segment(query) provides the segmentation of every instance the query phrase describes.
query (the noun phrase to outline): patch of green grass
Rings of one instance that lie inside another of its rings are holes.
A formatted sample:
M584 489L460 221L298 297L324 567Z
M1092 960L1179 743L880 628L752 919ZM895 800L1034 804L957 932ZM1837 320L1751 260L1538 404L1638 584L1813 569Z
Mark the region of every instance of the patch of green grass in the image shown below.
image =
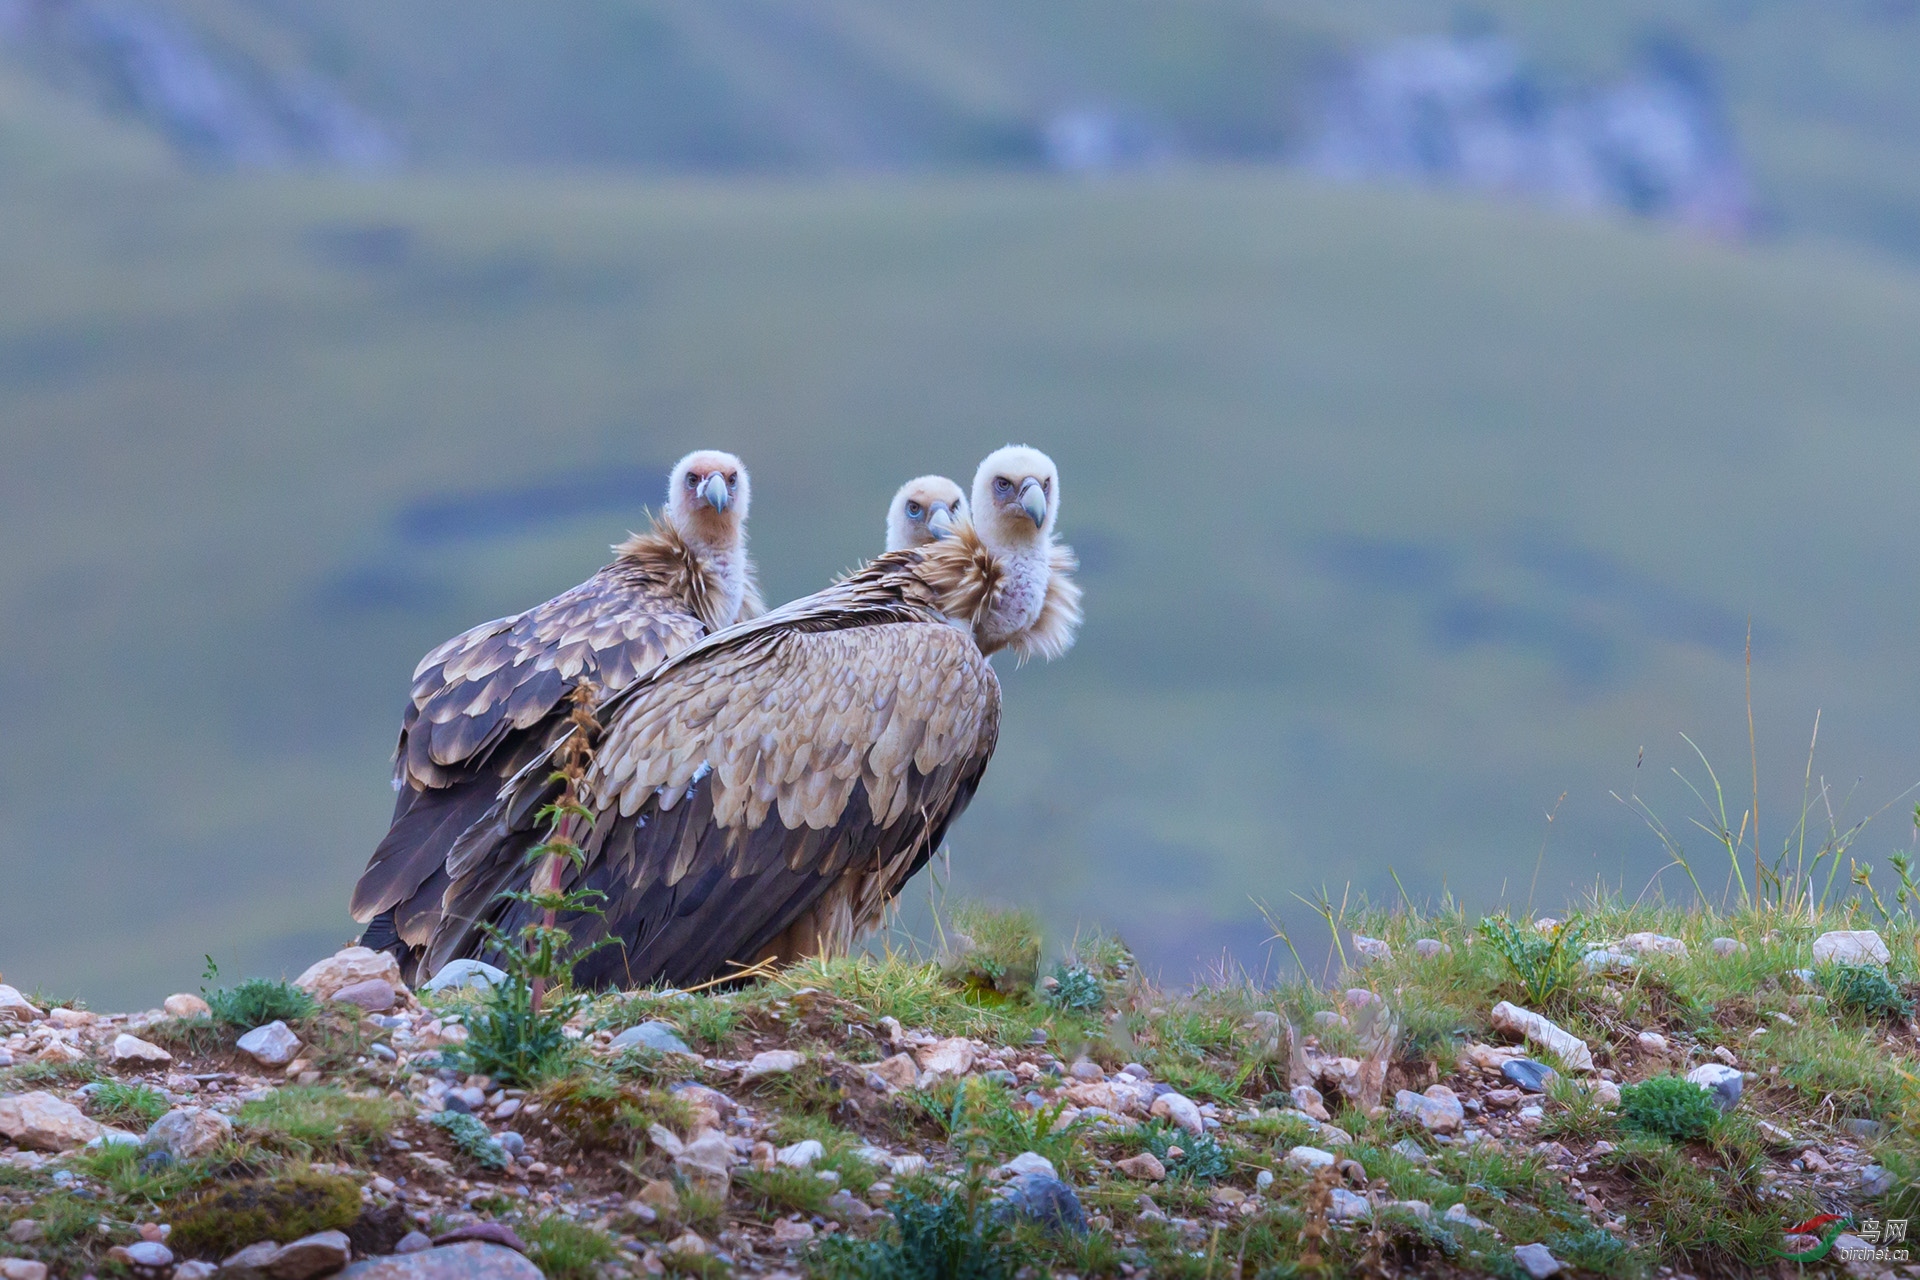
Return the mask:
M117 1198L154 1203L169 1201L206 1182L214 1175L207 1161L168 1161L162 1164L143 1164L144 1153L138 1146L113 1144L76 1153L71 1159L86 1175L105 1184Z
M1564 1074L1559 1074L1548 1084L1544 1120L1539 1131L1542 1138L1595 1140L1613 1132L1618 1122L1614 1114L1602 1105L1596 1092Z
M924 1028L940 1036L966 1036L994 1043L1025 1043L1033 1029L1045 1022L1046 1010L1031 1005L986 1002L943 976L938 966L922 963L905 956L864 954L830 959L809 958L781 973L779 985L791 990L810 987L869 1012L874 1019L891 1016L907 1027Z
M28 1062L0 1071L0 1085L9 1091L42 1089L48 1087L71 1088L104 1079L100 1068L90 1061L72 1062Z
M1681 1150L1660 1139L1642 1137L1622 1141L1617 1150L1604 1158L1606 1164L1631 1179L1638 1191L1623 1208L1636 1233L1657 1240L1664 1260L1691 1266L1709 1266L1725 1274L1753 1274L1772 1266L1783 1223L1792 1214L1815 1211L1804 1193L1785 1199L1759 1196L1751 1185L1721 1168L1695 1163Z
M246 1245L265 1238L285 1242L326 1229L344 1230L360 1215L359 1185L347 1178L298 1170L285 1175L223 1184L170 1206L169 1219L174 1229L168 1244L184 1257L222 1260Z
M956 1191L934 1200L906 1191L889 1204L891 1219L889 1229L872 1239L830 1238L809 1258L811 1271L825 1280L1013 1280L1028 1259L1012 1240L1012 1233L988 1212L986 1197Z
M1033 914L1024 910L995 908L979 904L961 904L950 911L945 976L972 993L995 1000L1024 1000L1031 996L1037 980L1041 947L1039 922Z
M250 978L230 988L217 989L204 993L213 1021L227 1027L244 1031L276 1021L294 1024L318 1012L319 1004L310 994L282 980Z
M528 1086L563 1077L571 1068L576 1051L563 1029L574 1006L569 1000L549 997L536 1012L527 982L512 978L489 987L470 1007L464 1018L468 1036L455 1055L466 1071L486 1075L507 1085Z
M534 1095L556 1132L575 1147L585 1151L604 1150L627 1154L651 1125L660 1124L680 1135L686 1135L694 1118L689 1105L669 1091L588 1072L580 1072L549 1083Z
M733 1185L737 1193L743 1194L759 1216L766 1222L794 1212L811 1215L824 1213L829 1198L836 1188L817 1176L813 1171L777 1166L769 1170L743 1169L733 1175Z
M271 1091L267 1096L244 1103L234 1118L244 1134L268 1149L309 1159L321 1156L347 1157L362 1155L387 1136L395 1120L395 1106L388 1098L354 1096L335 1086L292 1086Z
M1620 1122L1623 1126L1676 1141L1699 1139L1711 1132L1721 1117L1710 1092L1678 1076L1666 1075L1623 1087L1621 1091Z
M97 1119L124 1127L136 1127L143 1130L170 1110L170 1105L164 1095L148 1086L115 1080L101 1082L88 1099L88 1109Z
M600 1267L623 1256L619 1245L605 1233L556 1215L547 1217L520 1229L520 1233L528 1248L528 1256L549 1280L602 1280Z

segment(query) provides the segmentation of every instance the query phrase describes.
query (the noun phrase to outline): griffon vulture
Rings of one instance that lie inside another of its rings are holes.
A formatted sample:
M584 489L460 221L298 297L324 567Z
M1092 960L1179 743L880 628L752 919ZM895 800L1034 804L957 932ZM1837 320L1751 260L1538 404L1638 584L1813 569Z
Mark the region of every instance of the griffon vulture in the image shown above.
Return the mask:
M584 955L573 975L582 986L691 985L733 971L732 965L842 950L882 921L885 905L939 846L978 786L997 739L1001 690L986 656L1000 649L1055 658L1069 649L1080 615L1070 551L1052 540L1061 492L1055 465L1035 449L1009 446L984 461L974 483L971 523L921 547L887 553L825 590L703 640L601 704L602 733L583 791L595 819L582 841L585 863L562 887L604 892L604 913L562 917L581 947L608 936L619 943ZM485 923L513 936L536 909L501 893L530 883L525 855L545 834L535 815L554 792L548 763L535 759L501 791L499 802L452 850L446 905L422 964L428 974L455 958L490 953Z
M956 525L966 523L969 518L967 501L959 485L945 476L927 475L909 481L898 490L890 504L887 517L885 550L890 552L921 546L949 535Z
M617 691L708 634L764 611L744 542L751 482L740 460L729 452L699 451L684 457L671 472L665 508L648 530L617 545L615 559L583 583L531 610L478 626L436 647L417 667L397 746L394 785L398 795L389 831L373 854L351 897L351 914L366 925L364 945L395 949L409 969L437 925L448 878L444 861L455 840L493 803L502 784L548 748L567 726L567 692L583 678Z

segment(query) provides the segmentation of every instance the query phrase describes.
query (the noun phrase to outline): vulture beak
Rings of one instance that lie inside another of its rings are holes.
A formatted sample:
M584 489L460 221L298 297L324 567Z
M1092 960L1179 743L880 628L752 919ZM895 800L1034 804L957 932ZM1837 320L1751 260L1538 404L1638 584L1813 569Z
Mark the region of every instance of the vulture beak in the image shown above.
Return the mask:
M953 515L949 507L943 504L935 504L927 517L926 526L930 534L936 539L943 539L951 535L954 526Z
M1038 479L1028 478L1022 486L1020 496L1020 506L1037 527L1044 525L1047 509L1047 499Z
M724 512L729 505L730 497L725 479L716 471L699 487L699 493L706 503L717 512Z

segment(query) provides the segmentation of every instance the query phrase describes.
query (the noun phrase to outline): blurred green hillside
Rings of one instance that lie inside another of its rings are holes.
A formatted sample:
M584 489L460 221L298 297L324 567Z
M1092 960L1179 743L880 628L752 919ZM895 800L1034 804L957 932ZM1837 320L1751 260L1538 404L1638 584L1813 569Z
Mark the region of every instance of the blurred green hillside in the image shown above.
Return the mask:
M1089 621L1064 663L1009 672L1005 736L987 786L954 841L956 887L1039 902L1059 927L1106 920L1176 973L1224 942L1259 959L1250 901L1327 884L1486 894L1529 876L1548 810L1565 790L1542 892L1602 874L1637 891L1658 851L1605 793L1637 782L1678 822L1683 729L1741 777L1740 651L1748 611L1756 618L1766 842L1780 839L1815 706L1827 713L1819 770L1877 804L1917 777L1914 546L1907 496L1920 443L1920 276L1823 250L1739 251L1635 229L1236 171L1084 184L1025 178L828 183L77 178L6 196L0 263L0 419L6 435L0 558L0 854L10 895L0 968L23 985L58 972L105 999L149 996L188 981L206 949L274 968L345 937L344 892L386 820L386 752L415 657L454 629L538 600L592 570L682 449L707 442L740 450L755 470L755 544L772 598L809 591L875 548L884 500L901 477L934 467L958 474L1010 438L1048 447L1065 471L1065 533L1086 551Z

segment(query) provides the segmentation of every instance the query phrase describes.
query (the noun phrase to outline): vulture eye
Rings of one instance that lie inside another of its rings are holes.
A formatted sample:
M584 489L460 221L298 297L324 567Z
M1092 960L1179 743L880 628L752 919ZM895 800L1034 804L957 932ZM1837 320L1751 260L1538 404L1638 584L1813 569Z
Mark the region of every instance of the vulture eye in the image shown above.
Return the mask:
M1010 495L1013 491L1012 482L1004 477L995 479L993 488L996 495L1004 497Z
M909 501L906 505L906 512L911 518L918 519L923 515L924 509L920 503L916 501Z
M686 479L686 485L690 490L698 488L700 483L700 477L693 472L689 472Z

